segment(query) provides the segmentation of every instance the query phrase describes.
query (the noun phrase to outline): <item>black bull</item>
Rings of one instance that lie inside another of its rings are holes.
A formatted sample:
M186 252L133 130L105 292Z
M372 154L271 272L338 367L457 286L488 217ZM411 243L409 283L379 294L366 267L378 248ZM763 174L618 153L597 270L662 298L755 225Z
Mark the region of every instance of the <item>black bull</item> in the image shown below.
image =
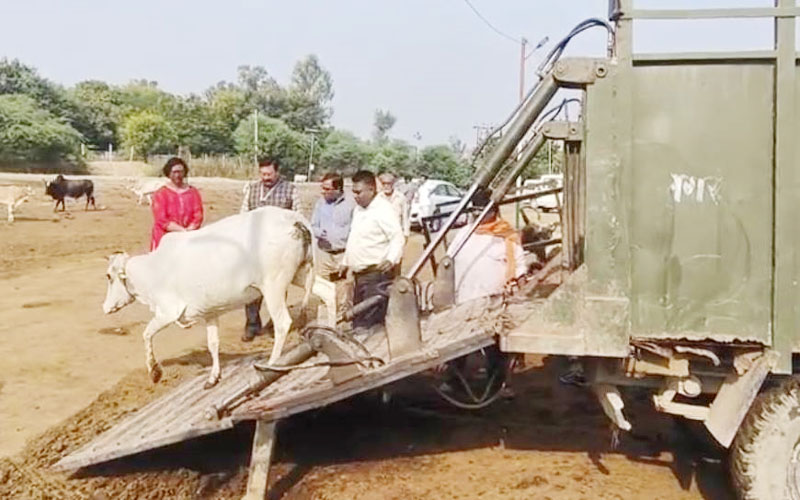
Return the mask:
M52 197L56 202L54 209L56 211L60 203L62 207L62 212L65 208L65 197L77 198L86 195L86 205L85 209L88 210L89 202L96 210L95 199L93 193L94 186L91 180L68 180L59 174L52 182L46 183L46 194Z

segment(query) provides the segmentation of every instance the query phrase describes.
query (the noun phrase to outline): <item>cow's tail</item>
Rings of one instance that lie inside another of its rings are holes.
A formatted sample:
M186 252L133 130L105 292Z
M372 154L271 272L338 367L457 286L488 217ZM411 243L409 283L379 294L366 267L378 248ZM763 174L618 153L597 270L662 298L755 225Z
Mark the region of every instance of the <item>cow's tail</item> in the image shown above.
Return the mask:
M302 305L304 310L308 304L313 286L315 274L312 244L313 240L311 230L302 222L298 221L294 223L294 229L293 236L302 242L303 250L303 258L298 269L298 273L302 269L305 274L304 289L304 293Z

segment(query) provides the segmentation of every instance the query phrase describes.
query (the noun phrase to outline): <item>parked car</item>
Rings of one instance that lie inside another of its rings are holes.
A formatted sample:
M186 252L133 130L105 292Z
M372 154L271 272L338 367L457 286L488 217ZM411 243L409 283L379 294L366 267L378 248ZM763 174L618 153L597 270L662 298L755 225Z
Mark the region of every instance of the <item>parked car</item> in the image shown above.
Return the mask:
M549 190L563 187L563 178L562 174L546 174L537 178L524 181L523 186L522 194L527 194ZM531 207L544 212L557 211L560 207L561 194L551 194L536 198L525 202Z
M410 206L410 220L412 228L419 229L422 225L422 219L433 215L446 214L452 213L463 196L463 193L453 184L445 181L437 180L426 180L417 188L412 198ZM433 231L437 231L445 220L440 219L433 222L429 225L429 229Z

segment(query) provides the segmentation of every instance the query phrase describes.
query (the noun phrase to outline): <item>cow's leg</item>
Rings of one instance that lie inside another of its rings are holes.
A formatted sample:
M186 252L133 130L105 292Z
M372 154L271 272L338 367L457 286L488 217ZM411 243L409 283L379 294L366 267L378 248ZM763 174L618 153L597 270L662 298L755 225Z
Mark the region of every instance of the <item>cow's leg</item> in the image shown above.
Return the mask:
M273 365L280 356L289 330L292 322L286 303L286 289L288 285L284 286L274 286L278 283L272 282L271 288L265 287L266 292L263 296L274 325L274 340L273 349L268 364Z
M317 275L314 278L312 293L320 298L326 307L327 315L327 326L335 327L337 317L336 284Z
M7 205L7 213L8 211L7 217L7 221L10 223L14 221L14 217L13 212L14 205L10 203L8 204Z
M157 384L162 375L162 370L155 357L153 351L152 340L155 335L169 325L172 321L163 319L156 314L147 325L143 333L147 369L152 381Z
M218 323L218 317L206 319L207 339L207 347L212 358L212 366L209 378L204 385L204 389L209 389L217 384L220 378L219 346Z

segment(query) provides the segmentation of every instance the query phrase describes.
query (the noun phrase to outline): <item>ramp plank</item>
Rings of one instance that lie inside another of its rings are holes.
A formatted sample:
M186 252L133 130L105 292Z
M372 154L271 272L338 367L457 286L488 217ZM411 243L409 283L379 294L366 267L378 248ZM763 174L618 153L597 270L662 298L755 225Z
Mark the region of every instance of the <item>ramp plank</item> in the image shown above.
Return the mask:
M209 419L206 415L209 408L235 394L258 376L251 366L261 355L245 356L227 363L223 368L220 383L212 389L204 390L203 385L207 377L205 373L184 383L168 394L142 408L84 446L62 458L54 467L58 469L74 469L107 461L227 429L244 420L258 420L264 423L329 404L392 382L485 347L495 342L495 336L509 320L509 313L520 321L525 311L519 307L505 308L500 298L485 298L455 307L426 319L422 325L423 349L414 354L391 360L385 335L373 335L363 343L372 355L386 361L382 366L364 370L361 375L337 386L327 377L328 365L293 370L268 386L258 394L241 402L226 417ZM316 354L307 363L324 363L328 358L323 354Z

